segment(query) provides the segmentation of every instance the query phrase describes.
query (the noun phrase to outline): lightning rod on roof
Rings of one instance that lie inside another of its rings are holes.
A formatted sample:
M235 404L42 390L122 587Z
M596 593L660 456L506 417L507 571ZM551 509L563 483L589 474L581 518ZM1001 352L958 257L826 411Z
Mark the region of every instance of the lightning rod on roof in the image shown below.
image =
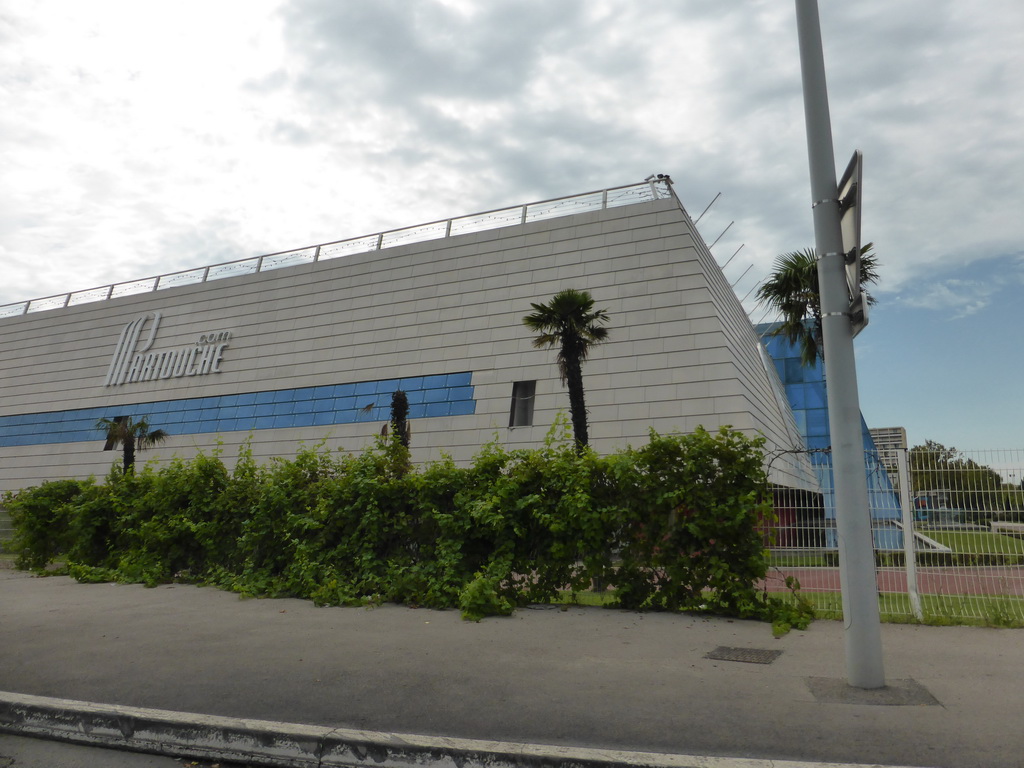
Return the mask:
M715 240L715 241L708 246L709 250L714 247L714 246L725 234L734 223L732 220L726 227L720 235Z
M722 194L723 193L719 192L706 207L698 217L693 224L697 224L706 213Z

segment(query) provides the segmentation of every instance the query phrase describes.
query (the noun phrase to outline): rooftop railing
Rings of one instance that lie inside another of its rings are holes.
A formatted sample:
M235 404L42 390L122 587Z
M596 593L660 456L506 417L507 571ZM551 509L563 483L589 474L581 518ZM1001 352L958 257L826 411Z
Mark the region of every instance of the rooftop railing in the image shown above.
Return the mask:
M609 208L648 202L673 197L669 176L659 175L641 183L499 209L358 237L124 282L0 306L0 318L9 317L183 286L303 264L323 261L409 244Z

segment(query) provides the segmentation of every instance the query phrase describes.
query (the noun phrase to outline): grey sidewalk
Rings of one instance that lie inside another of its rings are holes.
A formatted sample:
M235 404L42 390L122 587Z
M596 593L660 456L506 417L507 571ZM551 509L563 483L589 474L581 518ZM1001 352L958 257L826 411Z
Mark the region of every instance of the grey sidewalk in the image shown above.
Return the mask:
M174 712L315 726L310 732L340 729L581 748L725 757L919 766L1020 766L1024 760L1024 632L1011 630L885 625L882 630L890 689L865 697L844 686L843 625L821 621L777 640L762 623L590 609L525 609L507 618L463 623L455 611L439 612L398 607L324 609L298 600L241 600L231 593L185 586L80 585L65 577L40 578L0 570L0 691ZM710 659L706 655L721 646L782 651L770 665Z

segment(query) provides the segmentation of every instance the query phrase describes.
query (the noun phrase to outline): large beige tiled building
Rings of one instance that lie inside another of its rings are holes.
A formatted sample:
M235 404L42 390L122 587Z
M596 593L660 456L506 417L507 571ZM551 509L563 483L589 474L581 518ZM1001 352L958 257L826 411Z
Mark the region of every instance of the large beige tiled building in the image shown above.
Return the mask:
M412 406L414 459L437 459L444 451L463 463L494 437L512 447L538 445L568 401L551 351L534 349L521 317L562 288L587 289L611 316L609 341L594 350L585 370L592 443L599 452L646 441L650 426L665 433L728 425L765 436L772 451L798 448L802 443L776 373L734 294L666 178L645 183L502 210L0 308L0 490L15 489L53 478L104 475L115 458L94 426L99 417L144 416L171 436L162 446L140 455L142 460L191 455L223 445L228 460L250 435L256 457L291 456L302 443L357 450L381 432L394 390L405 390ZM770 464L773 480L789 487L815 488L815 476L804 459L788 453Z

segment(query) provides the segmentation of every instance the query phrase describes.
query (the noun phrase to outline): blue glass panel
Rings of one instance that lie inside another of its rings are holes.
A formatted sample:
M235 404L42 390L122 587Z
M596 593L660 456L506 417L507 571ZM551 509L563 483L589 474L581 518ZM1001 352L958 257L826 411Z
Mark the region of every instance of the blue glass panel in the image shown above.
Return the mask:
M457 387L452 387L449 391L449 400L454 402L455 401L468 400L473 398L473 388L470 386L459 386Z
M807 408L827 408L827 396L823 382L813 382L805 385L805 390L806 394L805 401Z
M275 412L274 403L263 403L255 405L255 415L259 417L272 416Z
M220 419L232 419L237 418L238 407L230 406L220 407L220 413L219 415Z
M475 413L475 400L467 400L454 401L450 405L450 415L456 416L465 415L471 415Z
M259 406L253 405L239 405L235 410L235 418L250 418L256 415L256 411Z
M262 404L274 402L275 394L273 391L262 392L256 393L255 404Z
M344 384L336 385L335 390L335 397L350 397L355 395L355 385L350 383L348 384Z
M426 395L426 390L420 389L411 391L407 391L407 399L410 404L419 403L423 403Z
M278 402L273 404L273 413L278 416L291 415L294 411L296 404L294 401L288 401L286 402Z
M297 401L308 401L314 398L314 388L310 387L306 387L293 390L294 395L293 399Z
M429 389L425 391L424 402L429 403L446 402L450 399L449 394L450 390L443 388L441 389Z
M246 393L244 394L237 395L237 405L251 405L257 402L258 393Z
M430 417L445 416L449 415L450 409L450 404L446 401L444 402L430 402L426 404L426 416Z
M161 420L161 424L167 425L170 424L180 424L184 419L184 413L180 411L177 412L164 414Z
M335 418L336 419L335 413L331 411L322 411L314 414L313 424L318 426L336 424Z
M376 394L376 382L360 382L355 384L354 393L355 395L360 396L372 395Z
M383 380L376 382L376 392L379 394L390 394L402 388L399 380L391 379Z
M275 416L274 419L274 428L280 428L289 427L293 425L295 417L293 414L288 413Z
M316 400L301 400L295 402L293 412L297 414L302 413L311 413L318 409Z
M315 414L311 412L306 412L302 413L296 413L294 416L293 426L300 427L313 425Z
M784 382L789 383L800 382L805 380L804 369L799 358L794 358L790 357L785 359L784 363L785 371Z
M408 377L400 380L400 383L404 391L408 393L423 389L423 377Z
M432 376L427 376L423 378L422 389L433 389L445 387L445 375L436 375Z
M461 372L459 373L448 374L446 378L446 386L452 387L455 386L467 386L471 384L471 372Z
M179 400L177 401L168 401L168 412L179 412L185 409L185 405L184 401Z
M793 414L796 424L798 430L801 435L806 437L807 433L807 429L806 412L802 410L795 410Z
M274 422L277 417L273 416L258 416L254 419L253 428L257 430L271 428L274 426Z
M807 427L807 433L809 437L814 436L826 436L829 434L827 414L827 409L809 409L806 411Z
M329 405L328 407L337 410L346 410L355 406L355 399L352 395L347 397L338 397L328 401Z
M805 400L805 387L801 384L790 384L785 387L786 393L792 409L797 410L801 410L806 407Z
M286 390L278 390L273 392L273 402L278 403L295 401L295 390L291 389Z
M184 421L177 426L175 432L178 434L190 434L199 432L201 424L196 421Z
M335 388L332 384L331 386L320 386L312 388L312 397L315 399L333 398L335 396L334 392Z

